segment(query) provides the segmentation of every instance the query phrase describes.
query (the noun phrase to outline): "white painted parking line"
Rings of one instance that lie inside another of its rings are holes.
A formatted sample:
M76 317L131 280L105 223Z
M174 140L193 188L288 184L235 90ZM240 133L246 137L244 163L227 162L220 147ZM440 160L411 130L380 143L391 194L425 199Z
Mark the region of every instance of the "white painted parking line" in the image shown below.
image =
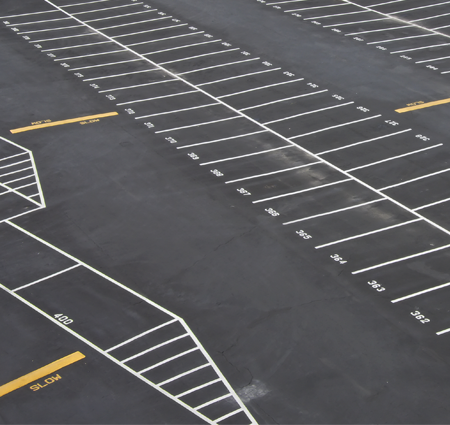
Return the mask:
M8 26L15 27L25 25L29 25L41 23L52 22L65 20L69 20L72 18L67 17L65 18L60 18L48 20L36 21L29 22L23 23L11 24L6 25Z
M437 175L450 171L450 167L446 169L442 170L422 176L408 180L395 184L378 189L379 191L383 191L388 189L393 188L407 184L413 182L431 177Z
M422 6L414 7L415 8L406 9L394 12L390 12L391 15L394 15L407 12L413 11L421 9L429 8L438 6L448 4L450 3L450 1L447 1L443 2Z
M158 10L156 9L149 9L151 10L139 11L141 12L136 12L125 14L112 16L108 17L93 19L84 21L84 23L88 23L106 20L112 19L121 18L128 16L136 15L138 14L155 12Z
M151 22L163 20L172 18L172 16L165 16L163 17L155 18L147 20L139 21L134 22L130 23L116 25L100 28L98 28L98 31L108 30L109 29L113 29L126 26L135 25Z
M446 329L442 331L436 332L437 335L440 335L450 332L450 328Z
M123 34L110 37L113 39L137 35L159 31L186 26L189 24L185 23L184 24L180 24L168 26L166 27L156 28L148 30L146 30L130 33Z
M55 28L50 28L38 30L28 31L23 32L19 32L16 34L21 35L35 33L41 32L54 31L69 29L76 28L84 27L84 25L74 25L72 26L61 27Z
M98 35L95 33L88 33L86 34L78 34L70 36L66 36L54 38L47 39L33 40L29 41L29 43L40 43L50 41L54 41L58 40L74 38L87 36ZM50 51L48 50L42 50L42 52L46 51Z
M319 9L323 9L333 7L343 6L347 6L347 4L343 3L339 4L335 4L319 6L309 7L297 9L290 10L286 10L283 12L287 13L292 12L297 12L301 11Z
M188 145L180 146L176 148L179 149L184 149L202 145L215 143L230 140L249 136L257 134L265 133L268 131L264 130L260 130L260 131L253 132L224 138L207 141Z
M105 8L93 10L78 12L71 13L73 16L82 14L99 12L103 12L109 10L127 7L130 7L140 5L144 3L142 2L139 2L130 4L126 5L123 5Z
M439 147L444 145L441 143L436 145L413 151L403 154L391 157L378 161L364 165L345 170L346 172L350 172L368 167L386 162L404 157L418 153L423 152L427 150Z
M28 153L26 152L21 152L21 153L6 157L0 159L0 162L3 161L13 158L20 156L25 155Z
M16 174L27 170L33 169L33 167L29 166L31 167L28 167L15 171L10 172L3 174L0 175L0 178L3 177L10 175ZM7 184L7 182L3 183L6 184Z
M141 356L146 354L159 348L186 337L190 335L187 333L173 338L169 340L142 351L121 361L122 363L126 363Z
M124 76L137 74L151 72L159 70L156 68L153 69L151 69L136 71L126 73L111 75L103 76L86 79L82 80L86 82L90 81L94 81L102 79L112 78Z
M390 18L376 18L378 19L362 20L364 21L350 22L343 23L328 25L324 25L323 28L327 28L341 26L354 25L364 23L374 22L379 21L387 20Z
M202 404L193 409L197 411L200 410L203 408L220 401L230 397L231 395L232 394L228 394L224 395L215 399Z
M450 15L450 13L443 13L445 14L441 14L428 17L424 18L417 19L411 20L411 22L415 22L427 20L439 18L441 17ZM438 28L434 28L432 29L436 29Z
M42 14L58 12L58 10L52 9L53 10L35 12L20 14L4 16L0 17L0 19L6 19L16 17L28 16L38 14Z
M76 56L61 58L54 59L54 61L65 61L69 60L82 58L91 57L116 53L124 52L128 51L126 49L122 49L120 50L114 50L112 51L99 53L91 54Z
M30 159L25 159L27 160L24 160L10 164L2 166L0 166L0 169L7 168L17 165L31 161Z
M408 129L397 132L382 136L354 143L340 147L320 152L315 155L323 155L329 153L356 146L362 144L368 143L386 138L400 134L413 130L411 129L412 128Z
M407 0L393 0L391 1L383 2L370 5L366 6L369 7L376 7L388 4L396 3L405 1Z
M225 158L218 160L217 160L199 164L201 166L213 164L221 162L224 162L233 160L247 157L254 156L271 152L279 150L293 147L292 145L289 145L276 148L261 151L249 154L242 155L233 157Z
M395 30L407 28L410 28L410 25L406 25L404 26L394 27L388 28L384 28L372 30L360 31L352 33L346 33L345 36L350 36L364 34L376 32L389 32Z
M34 178L34 174L33 174L15 179L8 181L2 183L5 185L10 185L12 183L16 183L14 182L20 181L31 178Z
M137 58L139 59L134 59L123 61L114 62L110 63L101 64L97 65L93 65L76 68L70 68L70 71L75 71L87 69L97 68L102 67L111 66L119 64L134 62L138 61L142 61L144 59Z
M108 349L104 351L106 352L110 352L114 350L130 343L148 334L167 326L174 323L179 321L177 319L173 319L169 321L155 327L149 330L143 332L127 340Z
M273 69L264 70L245 74L241 74L236 76L225 78L217 80L199 84L197 84L197 87L219 83L235 79L242 78L249 76L256 75L264 73L276 71L282 69L280 68L271 68Z
M449 202L450 200L450 198L446 198L432 203L421 206L413 209L413 211L418 211L422 209L428 208L433 206L438 205L442 203Z
M277 87L283 85L292 83L305 80L303 79L305 78L298 78L300 79L291 80L283 82L267 85L246 90L232 93L216 97L219 99L230 97L243 94L245 93L266 89L266 88Z
M313 162L294 167L284 169L266 173L251 176L233 180L227 181L224 183L227 184L234 183L252 179L254 179L282 173L299 169L322 163L322 161L315 161L317 162Z
M35 182L34 182L32 183L18 187L15 187L14 190L18 191L18 190L28 187L38 184ZM10 217L9 219L11 219Z
M216 40L208 41L181 46L174 47L155 51L144 53L141 55L146 56L161 53L176 50L203 45L213 43L221 42L222 40L223 39L218 39Z
M202 123L179 127L167 129L165 130L155 131L156 134L160 133L173 131L181 129L196 127L213 124L219 122L221 122L235 119L242 118L241 116L233 116L235 117L231 117L212 121L210 121Z
M349 122L321 129L314 131L291 137L290 136L290 140L303 137L321 132L330 130L332 129L341 127L372 119L377 118L381 116L381 114L362 119Z
M450 57L450 56L444 56L446 57L441 57L430 59L418 61L414 62L417 64L431 62L440 60L449 59ZM450 71L445 71L447 72L442 72L440 73L445 73Z
M110 44L113 42L109 41L101 41L103 42L87 43L88 44L74 45L61 47L48 49L40 50L43 52L49 52L63 50L79 48L81 48L95 45L106 44Z
M176 359L184 356L192 352L199 350L198 346L193 348L185 351L177 355L155 364L139 371L138 374L142 374L156 368L160 366Z
M419 296L423 294L437 290L450 286L450 283L446 283L441 285L440 285L424 290L418 292L402 297L392 300L391 303L395 303L403 301L414 297Z
M196 372L207 367L212 366L208 363L202 365L182 373L171 378L161 382L156 385L159 387L161 387L169 383L179 379L183 377Z
M199 390L205 388L221 381L220 379L216 379L191 389L184 392L176 395L175 397L178 398L180 398L186 395L190 394Z
M270 3L266 3L266 5L276 5L288 3L292 3L306 1L304 0L288 0L284 1Z
M319 249L333 245L352 240L375 234L396 228L403 226L408 225L412 223L422 221L422 219L421 218L417 218L412 220L394 225L388 226L383 228L368 232L349 237L338 240L324 244L316 246L315 249Z
M241 412L243 412L243 410L244 409L240 408L223 416L214 420L214 423L219 423L230 417L235 415Z
M198 69L180 73L176 74L178 75L184 75L202 71L212 69L239 64L257 60L261 60L258 56L257 58L255 58L239 61L232 62L213 66Z
M80 3L71 4L59 6L62 8L73 7L75 6L88 5L95 3L103 2L108 1L112 1L110 0L94 0L92 1Z
M392 42L404 40L419 38L434 36L435 36L434 32L429 34L418 35L412 36L404 37L392 39L383 40L372 42L367 43L368 45L377 44L387 43Z
M183 34L180 35L167 37L158 39L145 41L131 44L128 44L127 47L132 47L138 45L153 43L163 41L185 37L192 36L205 33L203 32L205 31L197 31L199 32L194 32Z
M368 13L371 11L367 10L362 10L364 11L359 11L343 13L338 14L326 15L311 17L306 18L303 20L311 20L320 19L324 18L341 16L358 14L363 13Z
M81 266L79 263L75 265L67 268L58 272L52 274L43 278L39 279L27 284L13 290L12 291L12 292L16 292L28 287L32 286L36 284L52 278L59 275L63 274L69 271Z
M110 89L104 90L99 91L99 93L111 92L112 91L126 90L140 87L144 87L157 84L161 84L178 81L180 80L176 79L167 79L169 80L158 81L150 83L147 83L129 86Z
M289 225L291 224L316 218L334 214L352 209L359 208L370 204L387 200L386 198L380 198L371 201L339 209L323 213L322 213L307 217L298 219L283 223L283 225Z
M121 103L117 103L117 106L121 106L130 104L143 102L155 100L172 97L184 95L194 93L198 93L198 91L194 90L190 90L190 91L178 93L167 95L154 97L130 101Z
M282 102L288 101L294 99L296 99L309 96L328 91L329 90L322 90L322 91L310 93L307 93L290 97L286 98L279 99L274 101L264 103L248 107L240 109L240 112L257 108ZM288 117L280 119L280 121L282 121L290 118ZM271 121L271 122L275 122L279 120L276 120L275 121Z
M400 262L402 262L410 259L415 258L446 249L450 248L450 245L446 245L441 247L440 247L410 255L386 262L358 270L352 272L352 274L358 274L371 270L383 267Z
M240 48L232 48L234 49L229 49L221 51L219 51L203 54L187 57L169 61L164 62L160 62L159 65L163 65L175 63L188 60L209 56L220 54L227 53L240 50Z
M271 200L276 199L292 196L299 194L316 190L331 186L332 186L350 181L354 181L350 177L345 179L334 182L321 185L307 188L302 190L292 192L274 196L258 200L253 201L254 204L264 202Z
M404 53L407 52L433 48L438 47L446 46L450 45L450 43L441 43L441 44L425 46L402 50L390 52L390 54Z
M157 116L170 114L182 112L186 111L199 109L214 106L219 105L223 106L221 104L216 102L217 103L212 103L204 105L201 105L193 107L185 108L174 110L163 112L156 113L143 116L135 117L136 120L140 119L153 117ZM191 127L196 127L197 125L191 125L193 126L188 126ZM200 125L204 125L204 123L200 124L197 124Z
M354 104L353 100L352 102L348 102L343 104L335 105L328 107L318 109L297 114L279 119L274 120L270 121L264 123L264 125L267 125L284 121L302 116L316 113L321 112L328 110L350 105L350 104ZM329 90L325 90L320 92L310 93L311 95L316 94L327 91Z

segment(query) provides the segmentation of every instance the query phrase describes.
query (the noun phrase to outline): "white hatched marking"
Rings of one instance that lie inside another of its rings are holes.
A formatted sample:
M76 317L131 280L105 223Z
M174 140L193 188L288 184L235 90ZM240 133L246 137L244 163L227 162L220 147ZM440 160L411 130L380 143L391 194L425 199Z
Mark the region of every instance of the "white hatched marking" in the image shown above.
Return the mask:
M218 423L241 412L243 412L243 410L244 409L240 408L223 416L214 420L214 423Z
M214 380L213 380L204 384L191 389L179 394L174 397L179 398L180 398L186 395L190 394L199 390L207 387L219 382L221 382L221 379L219 378Z
M198 371L207 367L212 366L208 363L205 364L200 366L199 366L188 371L182 373L171 378L161 382L156 385L160 387L168 383L172 382L190 374L194 373Z
M24 152L17 154L3 158L0 159L0 162L3 161L16 157L24 155L25 155L29 152Z
M32 282L28 284L22 286L13 290L12 291L12 292L16 292L36 284L67 272L81 266L81 264L77 264L75 265L45 277Z
M148 371L158 367L164 364L169 362L186 355L192 352L199 350L199 347L195 347L191 349L183 352L177 355L155 364L142 370L138 372L138 374L142 374Z
M295 223L312 219L323 216L330 215L344 211L346 211L352 209L358 208L374 203L387 200L386 198L381 198L367 202L339 209L311 216L283 223L283 225L289 225Z
M31 178L34 178L34 174L30 175L27 176L23 177L22 177L12 180L4 182L3 183L4 185L8 185L12 183L14 183L18 181L20 181Z
M7 173L0 175L0 178L3 177L10 175L16 174L30 169L33 169L32 165L31 167L27 167L19 170ZM3 183L6 184L8 183Z
M450 247L450 245L446 245L441 247L432 249L431 250L423 251L419 253L410 255L386 262L372 266L352 272L352 274L358 274L371 270L383 267L389 265L415 258L432 253L446 249Z
M299 194L316 190L335 185L343 183L350 181L353 181L353 179L349 178L341 180L338 181L309 188L301 190L283 194L262 199L251 202L254 203L254 204L264 202L275 199L292 196Z
M106 352L110 352L127 344L144 336L157 330L167 326L178 321L177 319L173 319L153 328L135 336L127 340L108 349L104 351Z
M450 286L450 283L446 283L441 285L440 285L424 290L396 299L391 301L391 303L395 303L403 301L414 297L419 296L426 293L441 289L445 287Z
M351 240L352 240L356 239L370 235L386 231L395 228L410 224L415 222L422 221L421 217L416 219L412 220L394 225L388 226L383 228L368 232L345 238L328 243L320 245L315 247L315 249L319 249Z
M208 402L202 404L194 408L195 411L201 410L201 409L210 405L218 402L225 399L233 395L231 394L227 394L223 396L222 396Z
M27 162L31 161L31 159L28 159L14 163L3 166L0 166L0 169L6 168L21 164Z

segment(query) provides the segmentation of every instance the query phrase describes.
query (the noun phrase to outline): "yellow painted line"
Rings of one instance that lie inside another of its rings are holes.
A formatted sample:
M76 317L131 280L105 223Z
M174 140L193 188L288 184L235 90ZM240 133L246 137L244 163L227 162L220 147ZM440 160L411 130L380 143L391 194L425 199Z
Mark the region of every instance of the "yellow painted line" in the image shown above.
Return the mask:
M32 130L49 127L56 126L88 120L107 117L119 115L117 112L111 112L102 114L87 116L76 118L59 121L57 121L36 125L29 126L10 130L13 134Z
M449 98L441 100L425 103L409 107L399 109L395 110L397 113L402 113L415 110L426 108L434 106L443 104L450 103L450 98Z
M76 352L70 355L69 355L47 365L21 377L6 384L0 386L0 397L5 395L28 384L44 377L60 369L76 362L86 357L80 352Z

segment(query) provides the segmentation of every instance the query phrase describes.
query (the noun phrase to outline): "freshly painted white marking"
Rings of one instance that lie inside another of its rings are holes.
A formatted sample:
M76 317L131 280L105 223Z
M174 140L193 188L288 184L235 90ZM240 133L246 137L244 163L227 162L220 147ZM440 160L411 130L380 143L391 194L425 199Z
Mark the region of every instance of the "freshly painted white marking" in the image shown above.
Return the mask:
M143 53L143 56L146 56L165 52L170 51L187 48L206 44L221 42L223 40L221 39L216 39L218 40L207 41L205 42L195 43L187 45L174 47L155 51L146 53Z
M450 332L450 328L443 330L435 333L438 335L440 335Z
M71 13L72 16L89 13L100 12L115 9L135 6L143 4L143 2L138 2L136 3L129 4L127 5L123 5L106 8L99 9L86 11Z
M283 223L283 225L289 225L295 223L312 219L323 216L335 214L340 212L362 207L370 204L387 200L386 198L380 198L371 201L351 206L323 213L318 214L311 216L299 219L298 219Z
M18 187L14 188L14 190L18 190L17 191L24 188L32 186L37 184L38 183L34 182L32 183ZM10 219L12 218L7 218Z
M432 4L430 4L425 6L421 6L408 9L401 10L396 12L392 12L389 14L394 15L406 12L413 11L420 9L429 8L438 6L450 3L450 1L447 1L438 3Z
M29 15L41 14L58 12L58 10L51 10L47 11L43 11L28 13L13 15L4 16L0 17L0 19L5 19L14 17L31 16Z
M165 16L163 17L155 18L147 20L139 21L134 22L130 23L116 25L100 28L99 27L98 31L108 30L109 29L113 29L126 26L135 25L162 20L169 19L173 17L171 16Z
M197 87L203 86L206 85L214 84L222 82L245 77L264 73L276 71L282 69L280 68L271 68L273 69L264 70L251 73L243 74L235 76L217 80L209 82L198 84L197 83Z
M329 91L327 90L323 90L319 92L307 93L286 98L279 99L274 101L264 103L240 109L239 111L244 111L261 107L278 103L300 98L305 97L324 92ZM285 120L290 118L288 117L284 118L280 120ZM276 121L272 121L270 122L275 122L279 120L274 120Z
M348 5L344 3L340 4L336 4L320 6L310 7L297 9L291 10L285 10L284 12L286 13L303 11L308 10L318 9L322 9L331 7L346 6Z
M138 45L147 44L156 42L165 41L178 38L192 36L205 33L203 32L205 31L197 31L199 32L188 33L175 36L168 37L152 40L141 42L130 44L129 44L125 47L132 47Z
M93 81L103 79L119 77L129 75L144 73L149 72L157 71L159 69L155 68L153 69L143 70L130 72L126 73L111 75L104 76L85 79L82 81Z
M143 11L130 13L126 14L118 15L107 17L89 20L84 21L84 23L89 23L99 21L107 20L111 19L122 18L128 16L136 15L138 14L155 12L158 10L156 9L150 9L152 10L147 10Z
M108 349L104 351L106 352L110 352L125 345L146 335L160 329L178 321L177 319L173 319L171 320L139 334L127 340Z
M284 198L282 197L287 197L303 193L312 191L331 186L347 182L349 181L353 181L353 179L349 178L341 180L338 181L309 188L284 194L258 200L253 201L254 204L264 202L275 199Z
M99 91L99 93L111 92L112 91L125 90L135 88L148 86L156 84L162 84L170 82L179 81L178 79L170 79L168 80L158 81L150 83L146 83L137 85L122 87L104 90Z
M448 198L428 204L418 207L413 209L413 211L416 211L427 208L437 205L441 204L442 203L449 202L450 200L450 198Z
M16 33L20 35L27 34L42 32L53 31L69 29L76 28L84 27L84 25L72 25L74 26L70 26L55 28L45 29L29 31L22 32Z
M178 130L188 128L202 126L216 123L235 119L239 118L243 118L240 116L233 116L235 117L230 117L228 118L211 121L206 122L202 123L179 127L163 130L157 131L154 133L160 133Z
M6 26L15 27L24 25L39 24L37 23L53 22L55 21L68 20L72 18L58 18L57 19L45 20L39 21L25 22L27 23L10 24Z
M237 414L243 411L243 409L241 408L238 409L225 415L221 416L221 417L214 420L214 423L219 423L224 420Z
M407 299L422 295L423 294L437 290L445 287L450 286L450 283L447 283L440 285L424 290L418 292L399 298L392 300L391 303L395 303L406 300Z
M269 122L265 122L264 125L267 125L295 118L302 116L316 113L345 106L352 104L354 104L354 101L343 104L341 104L328 107L322 108L315 110L309 111L279 119L270 121ZM325 91L321 91L321 92L310 93L310 95L320 93ZM327 91L329 90L324 90Z
M367 10L363 10L363 11L350 12L337 14L327 15L312 17L305 18L304 20L309 20L320 19L324 18L341 16L357 14L371 12Z
M143 102L155 100L172 97L177 96L179 96L192 93L199 93L195 90L191 90L191 91L184 92L161 96L136 100L120 103L117 104L117 106L127 105L130 104Z
M146 30L130 33L123 34L115 36L111 36L112 39L114 39L131 36L136 35L164 30L169 29L186 26L188 25L187 23L183 23L183 24L172 25L167 27L156 28L148 30Z
M98 53L94 54L83 55L70 57L60 58L54 59L54 61L63 61L81 58L92 57L102 55L117 53L126 52L127 50L125 49L121 49L123 50L115 50L107 52Z
M426 20L439 18L441 17L450 15L450 13L443 13L445 14L436 15L429 17L417 19L410 21L412 22L416 22ZM435 29L434 27L433 29Z
M34 174L30 175L27 176L23 177L22 177L8 181L2 183L5 185L10 185L12 183L16 183L14 182L20 181L31 178L34 178Z
M349 22L336 24L328 25L324 25L323 28L327 28L340 26L344 26L358 24L372 22L380 21L390 19L388 18L376 18L378 19L373 19L361 21Z
M352 240L364 237L370 235L386 231L395 228L410 224L415 222L422 221L421 217L416 219L412 220L394 225L388 226L383 228L368 232L345 238L328 243L316 246L315 249L319 249L351 240Z
M195 347L191 349L183 352L175 356L169 358L165 360L155 364L142 370L137 373L142 374L148 371L156 368L164 364L174 360L178 358L186 355L192 352L199 350L199 348L197 347Z
M351 36L355 35L371 33L376 32L384 32L391 31L399 29L410 28L410 25L405 25L405 26L386 28L376 29L374 30L362 31L351 33L346 33L345 36Z
M322 163L321 161L318 161L306 164L305 164L298 166L284 169L266 173L251 176L233 180L227 181L224 183L227 184L234 183L247 180L263 177L271 175L278 174L303 168Z
M140 59L135 59L110 63L101 64L97 65L93 65L76 68L70 68L70 71L76 71L86 69L96 68L108 66L111 66L119 64L134 62L138 61L142 61L142 59L138 58Z
M268 131L264 130L260 130L262 131L251 132L251 133L242 134L235 136L228 137L209 141L201 142L193 144L181 146L177 147L177 149L184 149L202 145L216 143L218 142L225 141L233 139L245 137L257 134L265 133Z
M414 62L417 64L422 63L431 62L439 60L449 59L450 57L450 56L444 56L446 57L442 57L430 59L418 61ZM441 72L444 73L445 73L445 72ZM445 71L447 72L449 71Z
M112 1L110 0L95 0L87 2L73 4L63 5L59 7L64 8L70 7L84 5L89 5L95 3L108 1Z
M27 162L31 161L29 160L31 159L28 159L21 161L10 164L4 166L0 166L0 169L6 168L21 164Z
M104 41L100 42L90 43L85 44L75 45L61 47L48 49L41 50L41 52L48 52L62 50L72 49L77 48L81 48L89 46L104 44L111 44L111 42L109 41Z
M163 112L156 113L148 115L143 116L135 117L136 121L138 119L148 118L157 116L170 114L182 112L192 110L204 108L213 106L218 105L222 106L221 104L216 102L217 103L212 103L204 105L201 105L193 107L185 108L174 110ZM188 126L191 127L195 127L198 125L191 125L193 126ZM205 125L203 124L197 124L200 125Z
M0 159L0 162L3 161L13 158L24 155L25 155L29 152L24 152L10 156L6 157Z
M201 385L186 391L175 396L176 398L180 398L186 395L190 394L199 390L205 388L221 381L220 379L216 379L214 380L213 380Z
M221 51L219 51L203 54L192 56L174 60L169 61L165 62L160 62L159 65L163 65L175 63L179 62L198 58L203 57L226 53L240 50L240 48L232 48L234 49L229 49Z
M283 149L290 148L294 146L288 145L288 146L284 146L276 148L261 151L249 154L242 155L234 157L231 157L213 161L208 162L204 163L201 163L200 166L208 165L216 163L228 161L247 157L254 156Z
M176 341L189 336L189 334L187 333L173 338L162 343L156 345L152 347L127 358L123 360L122 359L122 363L125 363L137 358L141 356L157 349L161 347L169 344Z
M15 174L28 170L33 169L33 167L31 166L29 167L28 167L15 171L7 173L0 175L0 179L2 177L6 177L6 176ZM6 184L7 184L7 182L3 183Z
M255 58L239 61L222 64L208 67L203 68L189 71L181 73L176 74L178 75L184 75L188 74L202 71L211 69L239 64L257 60L261 59L258 57L256 58Z
M383 40L372 42L367 43L368 45L375 44L379 44L393 42L401 40L405 40L410 39L427 37L434 36L436 35L432 33L430 34L419 35L413 36L403 37L399 38Z
M394 0L386 2L385 2L369 5L366 7L377 7L383 5L394 3L401 2L405 1L406 0Z
M375 165L393 160L411 155L431 149L442 146L443 144L441 143L436 145L435 145L425 148L413 151L403 154L391 157L378 161L346 170L346 172L351 172L360 169L366 168Z
M396 187L416 181L428 178L437 175L450 171L450 167L446 169L442 170L432 173L412 179L408 180L392 185L388 186L378 189L379 191L383 191L392 188Z
M202 404L193 409L197 411L200 410L203 408L220 401L230 397L233 394L226 394L226 395L219 397L215 399Z
M358 274L371 270L383 267L389 265L415 258L449 248L450 248L450 245L446 245L441 247L440 247L418 253L403 257L393 260L379 264L362 269L352 272L352 274Z
M207 363L202 365L185 372L175 376L171 378L161 382L156 385L159 387L160 387L174 381L179 379L190 374L197 372L197 371L205 368L211 366L211 364Z
M40 279L34 281L30 283L17 288L13 290L12 291L12 292L16 292L28 287L32 286L36 284L52 278L56 276L60 275L76 268L80 266L81 264L80 265L79 263L75 265L60 271L52 274Z
M413 130L411 129L412 128L408 129L397 132L382 136L354 143L340 147L316 153L316 155L322 155L340 150L345 149L362 144L368 143L374 141L386 138L400 134Z
M266 89L266 88L275 87L300 81L304 81L304 78L298 78L300 79L291 80L283 82L267 85L258 87L251 89L246 90L232 93L216 97L219 99L230 97L250 92Z
M266 3L266 5L276 5L280 4L291 3L304 1L306 0L288 0L284 1L270 3Z
M380 114L374 116L362 119L349 122L329 127L318 130L311 132L291 137L290 136L290 140L298 138L303 137L332 129L341 127L368 120L380 117L382 115Z

